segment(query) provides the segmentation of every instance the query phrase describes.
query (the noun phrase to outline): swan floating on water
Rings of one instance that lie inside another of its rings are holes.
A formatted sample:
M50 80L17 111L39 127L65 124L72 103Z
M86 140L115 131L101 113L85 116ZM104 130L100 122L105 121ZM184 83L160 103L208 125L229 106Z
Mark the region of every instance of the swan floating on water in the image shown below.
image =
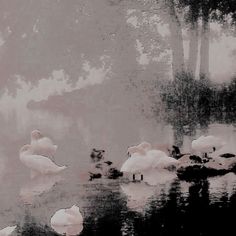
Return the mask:
M42 135L42 133L38 130L33 130L31 133L31 143L32 149L34 154L39 155L45 156L50 158L54 158L57 149L57 145L54 145L51 139Z
M192 141L192 149L195 151L199 152L204 153L205 157L207 157L207 153L215 152L215 151L220 149L221 148L225 145L225 141L224 143L223 140L218 137L211 135L207 136L201 136L197 139Z
M67 168L66 166L58 166L51 160L47 157L41 155L37 155L33 154L35 152L32 150L32 146L28 144L29 145L24 145L20 150L20 161L27 167L31 170L32 177L34 177L39 174L54 174L58 173Z
M74 205L70 208L66 209L61 209L56 212L51 218L51 227L57 232L61 234L72 235L76 235L80 233L83 229L83 219L82 215L78 206Z
M146 155L141 155L138 153L134 153L129 159L125 161L121 168L121 172L132 173L133 175L133 180L135 180L135 175L137 174L141 174L141 180L143 180L143 173L148 170L159 168L164 169L166 169L172 165L178 164L178 160L175 159L171 157L168 157L166 153L159 150L151 150L146 153Z
M15 230L17 227L18 226L9 226L1 230L0 231L0 236L8 236L12 234Z

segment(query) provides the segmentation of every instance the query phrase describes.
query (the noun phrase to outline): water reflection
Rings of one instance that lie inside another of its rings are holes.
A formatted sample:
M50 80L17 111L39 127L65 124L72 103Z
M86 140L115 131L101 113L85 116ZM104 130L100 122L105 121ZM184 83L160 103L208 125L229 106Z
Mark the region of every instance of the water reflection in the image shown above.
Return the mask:
M54 236L59 235L53 231L48 225L40 223L35 217L30 214L30 212L25 212L25 215L21 223L20 235L33 236L41 236L45 235Z
M221 202L221 199L224 197L229 201L231 197L235 192L236 188L236 176L234 173L230 173L223 176L216 177L212 178L209 179L209 188L210 198L212 202Z
M0 114L0 123L2 134L0 138L1 145L0 172L1 187L0 198L1 225L19 224L19 235L57 235L50 226L50 217L57 209L78 203L84 216L84 225L80 235L171 235L179 234L184 235L204 235L216 232L215 224L220 226L224 224L227 231L232 228L231 209L236 206L235 175L229 175L198 182L189 182L179 181L173 172L158 171L146 173L142 183L123 182L123 180L108 180L102 179L89 182L87 177L82 179L87 173L90 167L90 153L92 148L106 149L106 159L113 162L118 169L126 159L126 151L128 146L137 144L144 140L154 144L173 144L180 132L182 139L178 141L181 145L181 151L188 152L193 139L205 133L222 137L227 143L227 151L236 152L235 142L236 136L234 125L229 125L213 123L208 125L206 130L197 124L192 127L184 127L177 129L173 126L161 122L157 124L153 120L137 119L128 111L114 110L110 109L83 114L77 109L73 114L58 110L32 110L25 108L24 112L20 111ZM41 176L35 179L29 180L27 172L20 162L18 156L18 151L21 146L29 141L29 132L36 128L53 138L58 145L56 159L59 163L68 165L68 171L63 174L63 182L60 176ZM223 233L223 226L218 230ZM214 225L209 219L214 220ZM199 220L198 214L202 216ZM71 234L79 232L69 232Z
M157 235L161 234L166 235L171 235L177 232L183 235L188 235L192 232L193 235L210 235L218 231L223 232L223 226L220 224L216 230L213 222L224 223L225 232L232 228L231 224L232 220L229 214L233 211L231 207L236 205L236 197L235 188L228 196L225 188L225 184L219 185L215 188L211 179L203 181L188 183L176 180L171 181L167 186L164 184L150 186L145 183L120 183L117 181L100 182L89 184L85 184L81 187L86 190L76 197L72 192L71 196L74 200L68 199L66 200L80 202L82 206L81 210L84 216L84 228L80 235ZM56 235L53 230L49 225L50 220L50 216L60 205L67 204L64 198L60 197L62 190L57 189L57 203L52 205L52 201L40 202L46 205L42 208L41 204L34 208L30 207L25 208L25 212L21 207L21 215L25 217L19 221L21 235ZM68 233L73 235L78 228L74 227L59 230L69 230ZM216 195L218 195L218 201L214 200ZM223 176L227 179L232 178L229 176ZM63 184L62 188L68 187ZM46 198L51 198L50 194Z
M150 186L143 182L139 183L131 183L133 182L126 184L122 184L121 187L122 192L127 196L127 207L131 210L139 212L141 212L145 211L145 208L148 207L148 202L150 199L155 193L155 188Z
M79 224L79 225L62 226L54 226L53 228L58 234L62 234L62 235L64 234L68 236L79 235L82 230L83 230L83 226Z
M151 170L144 172L144 181L150 185L154 186L163 185L168 186L177 176L175 172L173 172L163 169L153 169L155 170Z
M23 202L25 203L32 204L35 198L36 197L46 192L50 191L50 190L54 185L62 180L62 177L59 175L40 175L42 176L38 176L32 179L23 185L20 190L20 196Z

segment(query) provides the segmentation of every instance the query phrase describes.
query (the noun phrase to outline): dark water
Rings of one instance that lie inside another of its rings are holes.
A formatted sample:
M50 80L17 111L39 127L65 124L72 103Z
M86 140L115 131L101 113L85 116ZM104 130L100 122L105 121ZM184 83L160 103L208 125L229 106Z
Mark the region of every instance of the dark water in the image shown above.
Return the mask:
M119 182L100 182L78 186L76 190L72 194L56 192L58 197L63 194L65 198L73 198L75 202L82 203L82 212L84 216L84 228L81 235L179 235L216 235L220 234L229 235L234 229L234 219L233 214L235 209L236 199L235 188L230 194L222 188L212 190L217 192L210 192L211 181L204 181L189 184L180 182L177 180L168 185L169 189L165 189L166 186L137 186L140 184L135 182L136 187L132 189L127 197ZM20 224L18 235L57 235L50 227L43 214L49 213L55 206L56 199L48 196L48 202L45 195L42 200L35 205L21 207L22 216L17 223ZM142 198L136 195L140 193L139 187L144 191ZM85 188L85 194L80 194L80 188ZM127 189L132 183L125 184ZM234 188L236 183L236 179L234 175ZM42 211L39 217L37 211ZM66 202L61 205L67 206Z
M84 218L84 228L80 235L215 235L219 234L230 235L234 227L234 219L233 214L235 210L236 198L236 175L231 174L202 181L189 183L179 180L174 176L169 176L165 182L156 175L151 176L150 182L134 183L123 179L117 180L98 179L93 181L89 181L88 172L91 167L89 153L93 147L106 149L106 158L114 162L115 166L119 168L126 159L126 152L127 146L132 145L144 140L154 143L172 143L176 132L171 125L134 117L130 114L124 114L115 120L116 114L109 120L105 116L95 122L77 112L74 116L38 110L31 111L25 108L24 112L15 110L10 112L3 112L1 116L1 129L0 184L1 188L0 197L0 227L3 228L9 225L17 225L17 231L12 235L59 235L50 227L50 218L58 209L70 207L74 204L78 205ZM30 131L37 127L53 139L59 147L56 158L56 163L70 166L66 171L56 176L44 176L30 180L29 171L19 162L18 151L21 146L29 142ZM194 138L206 133L218 135L227 142L227 150L235 152L236 133L234 124L222 124L212 123L205 129L196 128L194 135L186 133L182 137L183 144L182 150L189 151L191 142Z

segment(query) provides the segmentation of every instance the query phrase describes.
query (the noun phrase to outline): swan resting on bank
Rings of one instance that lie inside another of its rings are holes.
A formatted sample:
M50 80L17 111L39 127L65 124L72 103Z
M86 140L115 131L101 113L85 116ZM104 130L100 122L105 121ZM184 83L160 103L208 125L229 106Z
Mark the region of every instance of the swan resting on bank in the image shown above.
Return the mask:
M218 137L211 135L207 136L201 136L197 139L192 141L192 149L195 151L203 153L205 157L207 157L207 153L211 153L216 151L223 147L225 145L225 141L224 143L223 140Z
M40 155L33 154L34 152L31 145L27 144L28 145L24 145L20 150L20 161L27 167L31 170L32 177L33 177L38 174L54 174L58 173L67 168L66 166L59 166L57 165L51 160L47 157Z
M132 154L137 153L142 154L140 155L145 155L147 151L149 151L151 148L151 144L147 142L143 142L138 145L129 147L127 151L128 156L130 157Z
M171 166L176 165L179 161L173 158L169 157L168 157L166 153L159 150L151 150L146 153L146 155L142 155L138 153L134 153L130 158L125 161L121 168L121 172L132 173L133 175L133 180L135 180L135 175L137 174L141 174L141 180L143 180L143 173L148 170L157 169L167 169Z
M32 149L34 154L39 155L45 156L50 158L54 158L57 148L58 148L57 145L54 145L51 139L47 137L43 136L43 134L38 130L33 130L31 133L31 143Z

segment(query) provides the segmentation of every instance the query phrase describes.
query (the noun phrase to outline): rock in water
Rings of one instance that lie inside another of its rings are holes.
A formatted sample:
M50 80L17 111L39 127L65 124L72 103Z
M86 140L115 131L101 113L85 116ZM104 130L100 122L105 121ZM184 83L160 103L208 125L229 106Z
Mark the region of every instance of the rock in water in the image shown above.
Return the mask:
M216 169L207 167L203 165L192 165L190 166L182 167L177 170L177 176L182 180L191 181L204 179L215 176L222 175L229 173L229 171L225 169Z
M195 162L196 163L202 163L203 162L201 158L202 157L200 157L196 155L191 155L190 154L189 159Z
M91 153L90 156L93 162L97 162L105 158L104 157L105 150L100 150L93 148Z
M225 154L221 154L220 157L229 158L235 157L235 154L229 153L223 153Z
M116 179L123 176L123 172L122 172L115 168L110 168L107 173L108 174L106 174L109 179Z
M89 175L90 173L90 180L89 178L90 181L94 179L98 179L102 177L102 174L100 173L91 173L90 171Z
M210 177L224 175L231 172L236 173L236 160L233 156L232 158L228 158L216 157L218 158L213 158L206 161L208 162L196 163L192 163L192 160L188 159L191 161L184 160L186 161L182 163L181 164L177 170L177 175L180 179L189 180L196 180L205 179L208 177Z

